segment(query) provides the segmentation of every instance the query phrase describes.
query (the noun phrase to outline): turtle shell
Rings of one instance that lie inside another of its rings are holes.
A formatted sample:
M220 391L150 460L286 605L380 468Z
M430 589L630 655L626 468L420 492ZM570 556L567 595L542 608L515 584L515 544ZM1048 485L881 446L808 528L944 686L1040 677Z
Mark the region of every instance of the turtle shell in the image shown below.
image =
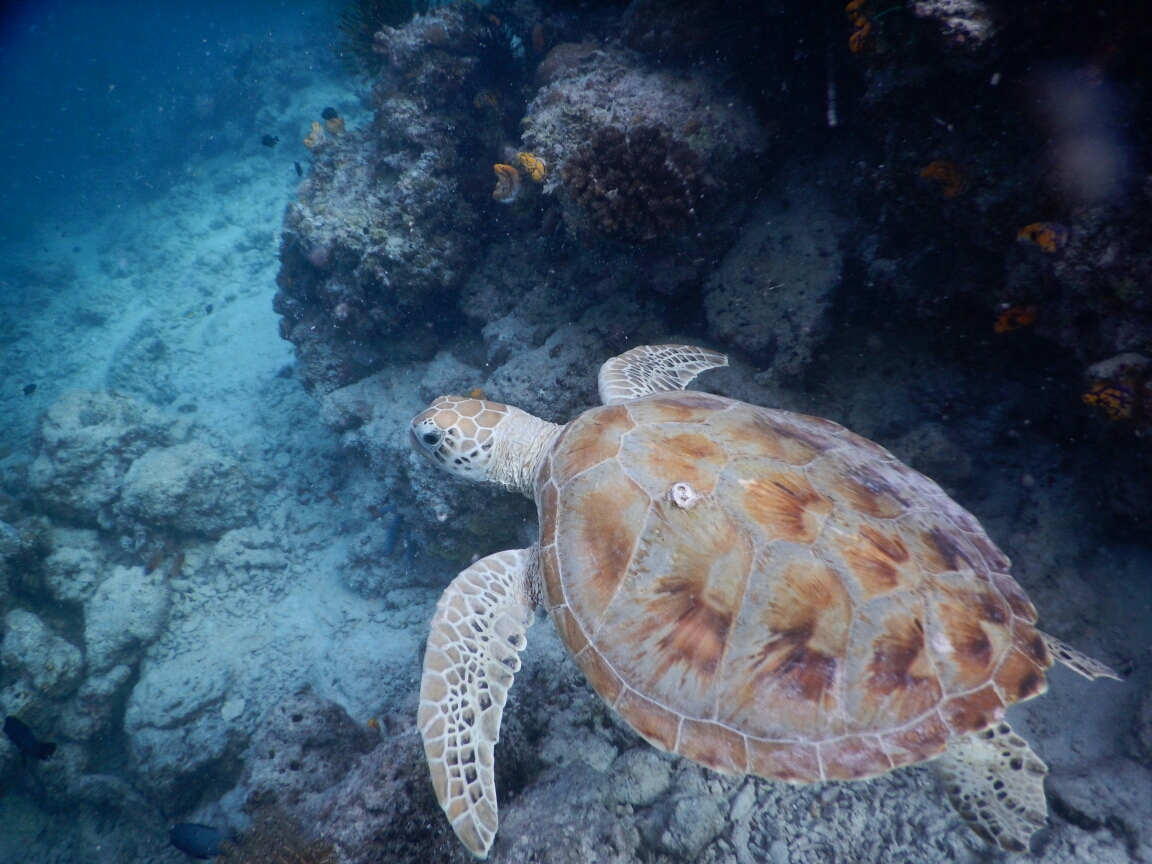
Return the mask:
M564 642L598 694L651 743L721 771L801 782L869 777L941 754L950 736L984 729L1001 718L1006 705L1043 693L1052 659L1035 628L1035 609L1008 571L1009 562L970 515L930 480L901 463L890 452L832 422L696 392L674 392L588 410L564 429L543 461L536 480L544 601Z

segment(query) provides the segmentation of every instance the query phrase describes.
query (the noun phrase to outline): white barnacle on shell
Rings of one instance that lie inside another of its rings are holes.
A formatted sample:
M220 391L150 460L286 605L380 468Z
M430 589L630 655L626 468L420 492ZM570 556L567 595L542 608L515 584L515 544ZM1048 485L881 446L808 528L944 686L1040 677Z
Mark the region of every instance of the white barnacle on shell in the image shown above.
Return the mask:
M691 486L688 482L681 481L672 485L669 494L669 499L674 506L687 510L694 506L702 497L700 493Z

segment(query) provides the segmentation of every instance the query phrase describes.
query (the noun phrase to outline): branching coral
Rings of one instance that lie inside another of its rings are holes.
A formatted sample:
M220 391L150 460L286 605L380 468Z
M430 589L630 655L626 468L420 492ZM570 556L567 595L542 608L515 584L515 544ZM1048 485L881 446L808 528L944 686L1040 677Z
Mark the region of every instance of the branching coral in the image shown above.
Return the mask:
M687 145L668 136L657 126L636 126L627 135L617 127L607 126L597 131L562 168L561 175L565 188L574 201L585 210L593 227L605 236L630 242L643 242L683 230L695 211L701 185L702 169L696 156Z

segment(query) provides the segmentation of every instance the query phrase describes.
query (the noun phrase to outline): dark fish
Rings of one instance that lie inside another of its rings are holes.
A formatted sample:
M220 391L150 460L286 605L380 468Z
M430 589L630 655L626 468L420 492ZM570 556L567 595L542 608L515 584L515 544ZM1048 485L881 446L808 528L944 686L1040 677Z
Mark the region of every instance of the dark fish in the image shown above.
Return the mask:
M399 513L395 514L386 531L383 550L385 555L391 557L395 551L397 543L399 539L403 522L403 518Z
M223 854L222 844L226 838L223 832L210 826L196 823L178 823L171 828L169 835L170 843L178 850L197 859L203 860Z
M331 107L325 107L321 113L321 118L326 121L336 119L338 115L337 111Z
M30 756L42 761L51 757L57 749L56 743L40 741L29 727L14 716L10 716L5 719L3 728L6 735L19 750L26 756Z
M168 578L178 578L180 575L185 562L185 552L179 552L169 571Z
M213 304L207 304L205 308L205 312L206 314L210 314L214 311L214 307Z
M23 392L25 396L31 396L36 391L37 387L37 383L29 383L23 387Z
M340 505L340 502L334 490L330 490L326 493L326 497L336 505Z
M264 134L260 140L264 147L273 148L279 143L279 137L268 134Z
M297 176L303 176L303 171L300 161L293 162L294 163Z
M164 556L164 551L160 550L153 555L146 564L144 570L145 575L149 575L157 569L162 561Z

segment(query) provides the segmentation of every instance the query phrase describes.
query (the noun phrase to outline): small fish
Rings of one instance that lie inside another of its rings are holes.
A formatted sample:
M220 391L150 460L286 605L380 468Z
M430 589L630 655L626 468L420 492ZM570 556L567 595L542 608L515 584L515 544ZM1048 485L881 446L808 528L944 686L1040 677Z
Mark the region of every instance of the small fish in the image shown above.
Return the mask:
M298 177L303 177L303 170L300 162L295 160L294 164L296 173Z
M320 117L326 121L338 118L338 112L333 107L325 107L322 111Z
M479 387L474 387L470 393L470 398L478 400L486 400L486 395L483 389Z
M171 567L168 574L168 578L173 579L179 577L185 562L185 554L183 551L178 554Z
M262 145L269 148L274 148L280 141L279 137L269 134L262 135L261 141Z
M400 535L403 522L403 517L397 513L389 524L385 535L383 552L386 556L390 557L394 554Z
M381 724L377 718L370 718L367 722L367 726L371 729L377 732L381 732Z
M164 551L160 550L153 555L146 564L144 570L145 575L148 575L155 571L159 566L164 556Z
M335 504L339 506L340 502L336 495L334 490L330 490L326 493L326 497Z
M34 394L36 390L38 385L35 383L29 383L23 387L23 394L26 396L30 396Z
M171 845L180 851L199 860L203 860L224 854L222 845L226 839L225 835L217 829L206 825L195 823L177 823L170 829L169 838Z
M57 748L56 743L41 741L29 727L13 715L5 719L3 729L6 735L25 757L29 756L42 761L49 759L55 752Z
M214 307L213 304L207 304L205 308L205 314L210 314L214 311Z

